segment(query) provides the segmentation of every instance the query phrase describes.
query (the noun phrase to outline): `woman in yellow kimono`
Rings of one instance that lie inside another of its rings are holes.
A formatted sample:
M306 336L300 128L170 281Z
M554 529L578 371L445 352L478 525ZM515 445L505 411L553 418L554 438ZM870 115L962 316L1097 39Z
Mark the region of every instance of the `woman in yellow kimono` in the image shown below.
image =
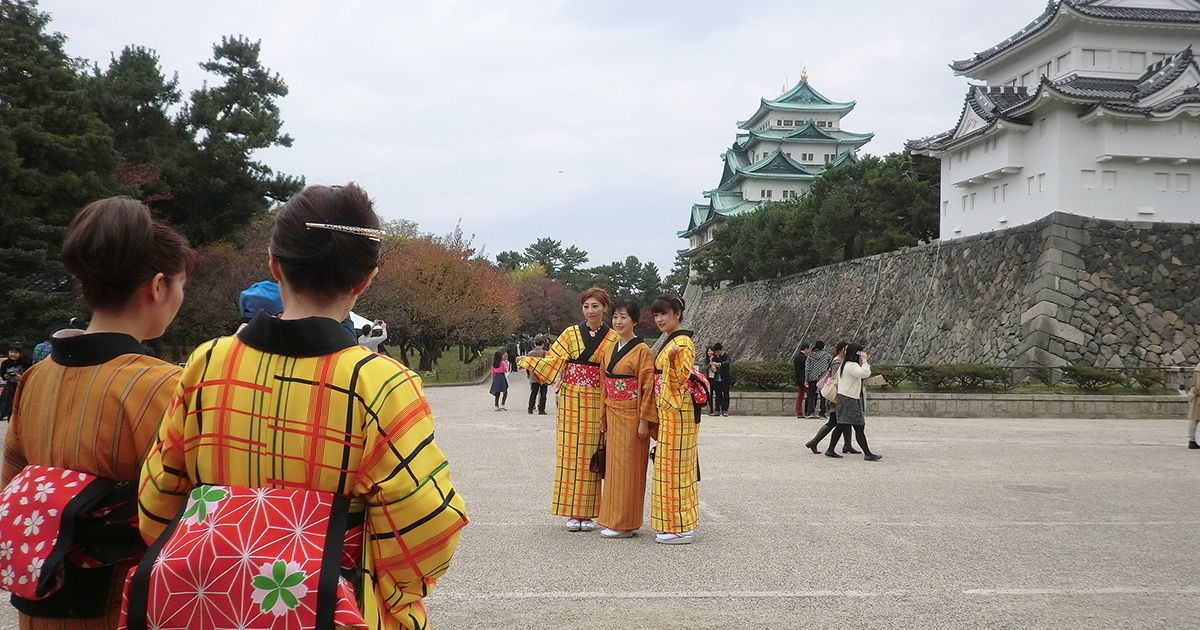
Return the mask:
M648 345L633 333L640 314L639 306L630 300L619 300L613 305L612 326L619 336L619 341L600 357L604 372L604 413L600 427L606 436L606 471L598 521L604 528L600 534L607 538L629 538L642 526L643 522L651 424L657 424L653 392L654 378L654 354Z
M525 356L519 360L519 367L528 370L539 383L548 384L562 378L558 391L556 445L556 473L552 498L552 514L568 517L567 526L568 531L591 531L599 511L601 476L590 470L591 458L599 447L602 397L601 368L598 358L619 340L617 333L603 323L603 317L610 303L608 292L593 286L582 294L581 303L585 322L565 329L543 358Z
M423 600L449 566L462 527L467 524L463 500L450 483L449 463L434 441L434 420L419 377L400 363L363 347L340 323L376 274L383 233L369 197L353 183L344 187L309 186L277 210L269 248L271 271L279 283L283 312L277 317L261 311L235 335L208 341L193 352L142 472L139 494L141 534L150 542L164 532L169 546L174 525L218 513L208 503L246 489L278 497L285 491L305 496L331 494L348 507L349 524L343 556L362 579L359 608L368 628L427 628L428 622ZM204 627L236 627L238 620L258 611L195 604L213 596L195 584L178 578L164 589L172 598L166 608L150 596L150 623L173 608L197 607ZM272 531L296 527L284 510L263 508L259 516L242 521L246 554ZM272 614L300 614L293 594L286 610L278 597ZM251 598L230 596L236 606L250 606Z
M684 306L683 299L676 295L666 294L655 301L650 309L661 332L669 336L655 358L655 399L659 424L651 496L651 525L658 533L655 542L665 544L690 544L698 521L698 488L699 474L697 453L699 410L686 388L695 358L695 348L689 331L679 328Z

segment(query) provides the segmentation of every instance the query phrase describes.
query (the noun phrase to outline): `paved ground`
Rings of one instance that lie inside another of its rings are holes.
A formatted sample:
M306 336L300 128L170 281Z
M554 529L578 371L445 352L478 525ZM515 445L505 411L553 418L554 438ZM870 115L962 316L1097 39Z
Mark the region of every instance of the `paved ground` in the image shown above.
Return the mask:
M598 534L570 533L548 512L553 456L553 416L529 416L524 412L523 378L516 378L509 412L494 412L485 386L429 389L438 424L438 442L451 460L453 482L465 497L471 518L452 568L427 602L435 628L801 628L1200 628L1200 452L1185 449L1181 421L868 419L872 448L886 457L879 463L814 456L801 446L817 427L816 421L790 418L706 418L701 429L701 525L694 545L675 547L655 545L649 530L630 540L602 540ZM7 610L0 627L17 627Z

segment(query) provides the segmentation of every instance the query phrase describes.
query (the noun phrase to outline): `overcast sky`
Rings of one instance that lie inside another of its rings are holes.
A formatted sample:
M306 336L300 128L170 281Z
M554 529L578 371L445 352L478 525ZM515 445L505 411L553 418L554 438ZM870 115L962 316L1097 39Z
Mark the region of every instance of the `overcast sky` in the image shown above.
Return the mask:
M1042 13L1046 0L861 0L627 1L448 0L439 2L210 0L200 3L129 0L42 0L41 9L52 14L51 28L68 36L68 53L107 64L111 54L132 43L157 50L166 73L178 72L185 95L207 78L196 64L211 57L211 46L225 34L262 40L262 63L283 76L291 91L279 104L294 147L267 151L259 157L278 171L306 177L308 184L360 183L372 196L382 217L415 220L423 231L446 233L459 221L490 257L546 236L586 249L592 265L636 256L669 271L692 205L718 183L722 165L717 156L734 140L737 122L755 113L760 97L774 98L807 67L811 84L830 99L859 103L843 123L844 130L877 134L863 152L880 155L901 150L905 140L944 131L957 122L968 80L953 76L946 64L994 45Z

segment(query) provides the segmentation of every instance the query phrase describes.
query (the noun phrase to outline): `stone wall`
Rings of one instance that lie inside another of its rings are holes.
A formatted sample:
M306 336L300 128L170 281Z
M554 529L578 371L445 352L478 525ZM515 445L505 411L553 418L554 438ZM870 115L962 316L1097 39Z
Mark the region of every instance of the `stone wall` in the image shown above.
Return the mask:
M1188 402L1185 396L1094 395L965 394L949 393L886 393L874 391L868 394L867 412L868 423L879 417L1012 418L1116 419L1186 419ZM779 392L731 392L730 415L790 417L794 415L795 394Z
M1001 231L926 245L824 267L782 279L756 282L703 293L689 286L685 326L693 329L698 347L721 341L737 360L788 361L801 341L857 340L866 346L873 362L901 364L971 362L1016 366L1058 366L1074 363L1112 367L1163 367L1195 364L1200 338L1200 225L1110 222L1057 213L1038 222Z

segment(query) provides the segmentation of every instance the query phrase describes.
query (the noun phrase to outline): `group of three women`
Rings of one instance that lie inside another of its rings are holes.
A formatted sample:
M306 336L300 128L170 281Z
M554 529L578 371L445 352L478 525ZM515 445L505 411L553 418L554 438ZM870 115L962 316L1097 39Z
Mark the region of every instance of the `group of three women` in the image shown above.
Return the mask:
M250 627L289 615L288 627L425 628L424 598L447 568L466 519L463 500L450 484L448 462L433 440L434 423L418 377L399 363L361 347L340 323L376 274L383 233L366 192L353 185L306 188L277 212L270 242L269 266L279 283L284 312L276 318L261 312L235 335L206 342L194 352L183 369L150 356L140 342L160 336L178 311L196 257L183 238L136 200L115 197L87 205L68 227L62 257L93 313L87 330L57 333L50 359L37 364L22 378L4 448L0 512L5 514L0 576L20 613L21 628L117 628L124 589L127 627ZM76 511L83 487L98 488L85 511ZM33 510L12 528L12 513Z
M568 531L591 531L598 522L607 538L630 538L643 524L645 490L651 435L656 438L651 494L651 524L659 544L690 544L698 521L698 470L697 449L699 410L687 388L696 352L689 333L679 326L685 304L679 296L666 294L650 306L658 329L669 337L657 355L633 332L641 311L633 301L621 300L612 305L612 327L602 322L611 302L608 293L594 286L580 297L585 322L565 330L543 357L523 357L518 364L543 384L559 380L555 478L552 496L552 513L566 518ZM601 448L604 452L602 466L592 463Z

